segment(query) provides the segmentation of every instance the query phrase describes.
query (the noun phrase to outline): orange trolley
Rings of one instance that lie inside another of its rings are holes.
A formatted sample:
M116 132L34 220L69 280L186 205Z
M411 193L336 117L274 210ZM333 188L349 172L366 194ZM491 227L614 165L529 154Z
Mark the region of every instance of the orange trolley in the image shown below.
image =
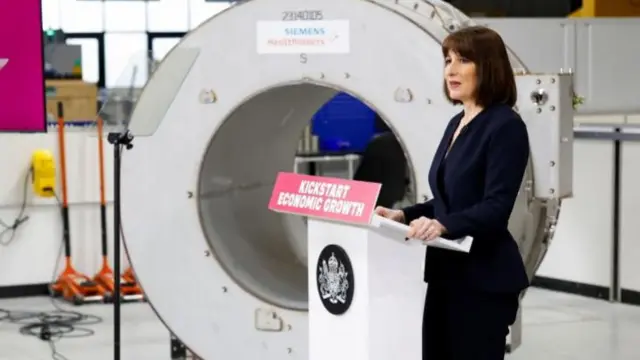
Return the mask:
M57 105L58 119L58 131L60 166L62 197L60 202L63 224L63 236L65 256L65 266L62 272L57 279L51 286L51 294L56 297L60 296L66 300L76 305L79 305L92 302L104 302L110 300L111 294L103 287L85 275L78 272L73 266L71 256L71 247L67 187L66 176L65 133L63 105L60 101Z
M107 214L105 189L104 160L103 135L103 122L100 116L97 120L98 140L99 171L100 193L100 206L101 228L102 266L100 270L94 277L94 281L101 285L111 293L115 290L113 271L109 265L108 254ZM143 292L137 283L136 278L128 275L129 269L120 278L120 298L124 301L137 301L144 300Z

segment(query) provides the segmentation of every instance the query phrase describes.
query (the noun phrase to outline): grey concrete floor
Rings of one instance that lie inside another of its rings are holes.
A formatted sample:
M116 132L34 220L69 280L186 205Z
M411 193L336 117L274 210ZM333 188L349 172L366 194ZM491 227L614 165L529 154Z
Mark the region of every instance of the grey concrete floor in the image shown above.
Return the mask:
M640 346L633 344L640 339L640 307L613 304L603 301L531 288L524 301L523 326L523 344L515 353L508 356L508 360L640 360ZM124 322L122 328L122 360L169 360L169 334L147 304L124 304L122 308ZM77 310L102 317L104 321L100 324L87 326L96 333L87 338L63 339L56 343L56 348L63 356L56 360L113 360L112 348L113 330L112 307L106 304L76 307L67 306L71 310ZM7 322L0 322L0 360L47 360L52 359L50 346L46 342L19 333L20 325ZM0 299L0 309L16 310L48 311L54 309L49 298Z

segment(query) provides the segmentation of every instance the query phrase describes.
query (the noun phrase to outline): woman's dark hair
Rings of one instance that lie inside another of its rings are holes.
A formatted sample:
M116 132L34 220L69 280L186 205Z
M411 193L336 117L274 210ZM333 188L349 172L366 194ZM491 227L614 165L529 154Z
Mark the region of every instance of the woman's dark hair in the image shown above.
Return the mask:
M517 91L514 74L507 52L506 47L500 35L493 30L482 26L465 27L449 34L442 44L442 53L445 58L449 55L450 51L473 62L476 66L477 78L477 87L474 95L478 105L486 107L496 104L505 104L511 107L515 106L517 98ZM444 91L448 100L454 104L460 104L460 102L451 98L444 80Z

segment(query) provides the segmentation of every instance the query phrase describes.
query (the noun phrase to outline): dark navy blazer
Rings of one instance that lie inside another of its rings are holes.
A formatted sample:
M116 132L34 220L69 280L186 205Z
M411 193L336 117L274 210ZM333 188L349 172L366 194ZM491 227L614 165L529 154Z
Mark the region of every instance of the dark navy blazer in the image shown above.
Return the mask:
M472 236L474 240L469 254L430 247L426 255L424 279L427 283L460 288L474 288L481 291L498 292L518 292L526 288L529 284L524 265L516 243L508 230L508 222L529 160L529 145L527 128L518 114L507 105L494 105L485 109L463 128L447 154L453 136L463 116L462 112L453 117L447 127L433 160L429 174L429 183L434 196L431 200L403 209L407 223L422 216L437 219L448 231L442 237L450 239Z

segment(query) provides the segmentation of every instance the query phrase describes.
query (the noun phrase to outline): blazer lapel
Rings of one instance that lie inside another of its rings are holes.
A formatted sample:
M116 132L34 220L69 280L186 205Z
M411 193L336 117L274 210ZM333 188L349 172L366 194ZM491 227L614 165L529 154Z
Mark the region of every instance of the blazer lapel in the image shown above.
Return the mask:
M450 123L445 130L440 144L437 149L433 159L429 174L429 183L437 185L431 190L435 198L443 199L443 194L440 193L441 186L439 179L438 173L443 162L453 135L459 123L461 116L457 115L455 120Z

